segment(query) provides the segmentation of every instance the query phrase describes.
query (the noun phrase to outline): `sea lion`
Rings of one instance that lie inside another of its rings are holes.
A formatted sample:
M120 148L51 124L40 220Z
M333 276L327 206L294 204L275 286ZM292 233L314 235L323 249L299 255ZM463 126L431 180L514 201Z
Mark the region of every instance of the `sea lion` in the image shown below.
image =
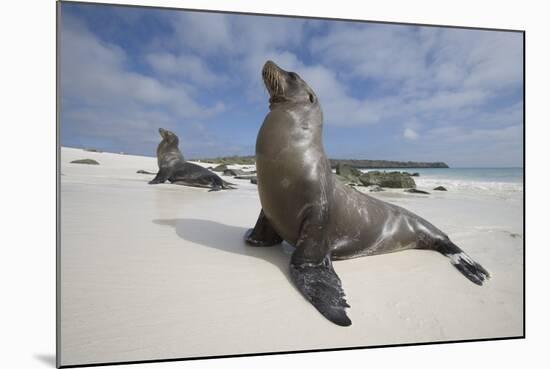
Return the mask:
M489 273L454 244L446 234L424 219L401 207L387 203L363 193L335 179L324 151L322 140L322 110L315 93L296 73L283 70L270 60L263 66L262 77L269 94L270 109L257 136L256 149L257 180L262 210L254 228L247 231L245 241L254 246L269 246L277 244L284 240L295 247L290 262L290 272L291 280L306 299L312 303L317 310L333 323L343 326L352 325L345 309L351 307L347 304L340 279L332 268L332 261L386 253L409 249L427 249L437 251L450 258L450 263L472 282L480 285L489 277Z
M157 148L157 158L159 170L154 179L147 183L152 184L164 183L167 179L170 183L198 187L212 188L210 191L217 191L223 189L234 189L233 184L222 180L219 176L205 168L192 163L186 162L178 147L179 139L177 135L170 131L160 128L158 129L162 139Z

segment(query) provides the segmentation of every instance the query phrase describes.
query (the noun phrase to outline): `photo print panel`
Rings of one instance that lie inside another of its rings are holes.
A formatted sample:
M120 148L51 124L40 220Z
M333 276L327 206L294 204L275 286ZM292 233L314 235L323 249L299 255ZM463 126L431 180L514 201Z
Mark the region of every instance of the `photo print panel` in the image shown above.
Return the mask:
M58 130L57 361L62 367L375 347L524 337L524 31L409 24L69 2L58 2Z

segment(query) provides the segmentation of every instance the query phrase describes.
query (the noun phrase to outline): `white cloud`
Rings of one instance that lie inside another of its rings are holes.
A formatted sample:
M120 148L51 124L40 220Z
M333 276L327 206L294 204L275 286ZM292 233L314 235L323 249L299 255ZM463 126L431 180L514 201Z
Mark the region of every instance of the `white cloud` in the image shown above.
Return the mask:
M330 64L345 67L344 72L362 78L383 79L397 81L415 77L425 69L425 51L419 44L409 27L402 27L391 25L383 25L338 23L333 24L328 34L315 39L310 43L312 52Z
M170 128L183 119L206 119L224 111L225 107L222 101L212 101L204 105L196 101L193 96L193 88L188 84L179 81L173 84L133 71L127 66L128 57L124 50L115 45L104 42L92 34L81 22L67 14L63 18L61 37L61 57L62 131L77 131L89 139L102 138L118 141L124 147L138 147L142 144L152 148L152 141L157 142L156 129L160 126Z
M226 76L216 74L207 67L202 59L194 55L181 54L177 55L166 52L159 52L157 53L151 53L146 56L147 62L162 76L172 77L177 76L182 77L199 86L213 86L217 84L223 83L227 80Z
M190 94L191 88L183 84L174 86L145 75L130 71L126 66L127 57L123 50L114 45L103 43L81 25L77 25L71 17L66 15L63 19L63 27L61 45L61 68L62 72L61 81L64 96L81 100L86 104L105 106L114 105L118 102L135 103L142 105L155 107L162 106L184 117L206 117L219 112L222 106L218 104L211 106L202 106L193 100Z
M180 13L171 19L175 31L172 43L179 43L180 49L193 50L203 56L219 56L228 64L235 63L238 70L246 76L244 93L251 101L265 101L266 95L258 93L264 89L259 74L265 60L271 59L284 68L298 72L315 90L322 104L327 124L339 126L357 126L408 120L411 116L463 109L475 109L499 93L502 86L518 85L517 77L521 70L521 59L516 54L522 50L518 45L521 39L512 35L477 31L475 39L467 30L370 24L333 23L323 35L307 40L305 30L309 22L303 20L202 13ZM155 61L149 60L158 68L174 74L176 70L196 71L195 75L213 75L204 70L204 60L185 57L182 61L175 56L159 55ZM348 86L355 80L382 83L376 88L389 89L385 97L358 98ZM314 56L314 62L307 63L298 57L309 50ZM510 48L514 49L514 53L507 54Z
M333 25L326 34L316 37L310 44L311 52L331 70L338 71L338 83L376 83L379 89L388 91L389 99L376 101L371 98L360 101L354 106L346 103L344 99L331 102L335 106L341 104L357 111L361 105L373 108L379 115L377 119L349 119L349 123L360 125L375 122L404 121L413 116L433 116L444 113L457 123L456 116L473 110L482 113L484 106L493 99L501 95L505 89L520 89L522 81L522 51L520 34L422 27L418 28L390 25L353 25L342 23Z
M406 128L405 130L404 128L403 135L404 137L409 140L415 140L419 137L418 133L414 130L410 128Z

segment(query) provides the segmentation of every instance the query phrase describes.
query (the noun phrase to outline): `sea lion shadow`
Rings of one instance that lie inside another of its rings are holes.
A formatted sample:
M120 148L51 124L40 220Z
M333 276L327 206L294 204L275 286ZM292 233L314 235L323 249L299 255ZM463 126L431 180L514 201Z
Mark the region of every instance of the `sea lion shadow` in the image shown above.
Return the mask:
M155 224L174 227L177 235L181 238L190 242L222 251L244 256L257 258L268 262L279 268L290 282L289 265L292 246L286 244L282 244L268 247L257 247L246 244L244 240L244 235L248 228L229 225L210 220L183 218L185 219L158 219L152 220Z

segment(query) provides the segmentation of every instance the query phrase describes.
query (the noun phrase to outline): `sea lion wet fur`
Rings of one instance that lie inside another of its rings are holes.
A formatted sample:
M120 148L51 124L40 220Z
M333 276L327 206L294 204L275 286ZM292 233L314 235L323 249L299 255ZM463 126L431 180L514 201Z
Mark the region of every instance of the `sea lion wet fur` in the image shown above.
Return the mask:
M352 325L345 309L349 307L339 278L332 267L332 261L386 253L409 249L427 249L437 251L448 257L452 265L471 281L480 285L489 277L489 273L454 244L446 234L424 219L403 208L374 198L336 180L326 156L322 141L323 114L317 97L311 88L296 73L285 71L269 60L263 67L262 76L270 97L270 109L259 131L256 144L256 158L258 187L262 209L255 227L246 233L245 240L253 246L271 246L284 240L296 247L290 261L290 274L293 282L307 300L330 321L341 326Z

